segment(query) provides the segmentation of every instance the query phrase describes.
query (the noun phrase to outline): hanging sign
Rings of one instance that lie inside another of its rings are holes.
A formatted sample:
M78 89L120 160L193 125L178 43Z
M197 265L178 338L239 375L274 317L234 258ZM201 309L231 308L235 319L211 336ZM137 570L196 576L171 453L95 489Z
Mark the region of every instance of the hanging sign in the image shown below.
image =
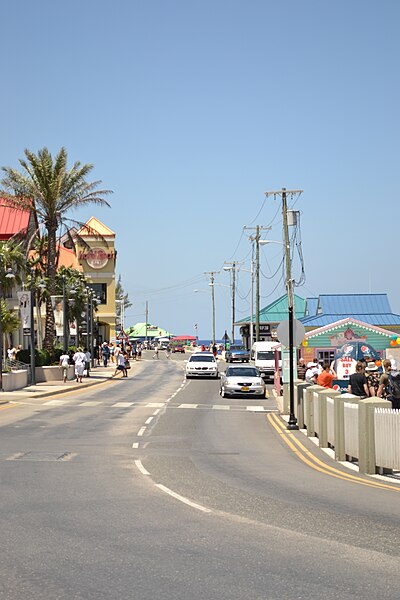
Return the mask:
M29 292L21 291L17 293L21 319L23 330L24 335L29 335L31 327L31 296Z

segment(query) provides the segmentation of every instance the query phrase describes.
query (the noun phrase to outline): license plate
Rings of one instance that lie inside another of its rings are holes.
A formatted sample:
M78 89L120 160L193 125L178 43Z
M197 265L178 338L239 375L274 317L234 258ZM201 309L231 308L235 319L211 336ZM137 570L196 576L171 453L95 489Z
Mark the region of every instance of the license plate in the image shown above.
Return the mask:
M241 391L243 392L247 392L249 391L249 387L241 387Z

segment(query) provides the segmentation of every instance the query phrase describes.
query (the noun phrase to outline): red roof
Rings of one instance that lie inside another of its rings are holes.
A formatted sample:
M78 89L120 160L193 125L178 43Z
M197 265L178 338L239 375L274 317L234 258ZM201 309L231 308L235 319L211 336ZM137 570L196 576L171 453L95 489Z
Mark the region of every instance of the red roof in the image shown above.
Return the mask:
M8 240L17 233L27 231L30 217L30 211L13 208L7 205L7 200L0 198L0 240Z
M196 337L189 335L181 335L173 338L172 341L196 341Z

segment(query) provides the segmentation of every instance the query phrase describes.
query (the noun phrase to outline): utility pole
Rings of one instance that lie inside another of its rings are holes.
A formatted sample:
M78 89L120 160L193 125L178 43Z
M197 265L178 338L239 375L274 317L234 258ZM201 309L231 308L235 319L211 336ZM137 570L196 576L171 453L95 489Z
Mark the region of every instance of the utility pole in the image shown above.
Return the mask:
M287 428L290 430L298 430L297 420L294 413L294 371L293 364L294 342L294 310L293 281L291 271L290 242L289 236L287 212L287 194L295 195L300 195L303 190L287 190L283 188L279 191L265 192L266 197L273 195L279 195L282 199L282 208L283 228L285 251L286 275L286 283L288 300L289 334L289 383L290 411L289 420Z
M211 276L210 277L210 281L209 285L211 286L212 310L212 344L214 347L215 343L215 301L214 288L215 274L217 274L220 272L212 271L210 272L206 272L203 274Z
M148 324L148 301L146 301L146 307L145 322L146 320L145 327L145 337L147 343L148 338L148 334L147 330Z
M225 261L223 269L232 273L231 280L231 300L232 312L231 335L231 343L233 344L235 339L234 336L235 314L235 299L236 277L236 271L238 267L241 263L237 261L229 262Z
M255 328L255 333L256 341L259 341L260 337L260 320L259 316L260 310L260 279L259 275L260 267L259 248L261 231L268 230L272 227L266 227L258 225L254 227L249 227L245 226L244 229L249 230L255 230L255 236L250 236L250 240L255 243L256 253L256 260L255 258L256 265L255 271L256 287L256 302L255 311L256 315ZM253 327L253 319L251 319L251 327Z

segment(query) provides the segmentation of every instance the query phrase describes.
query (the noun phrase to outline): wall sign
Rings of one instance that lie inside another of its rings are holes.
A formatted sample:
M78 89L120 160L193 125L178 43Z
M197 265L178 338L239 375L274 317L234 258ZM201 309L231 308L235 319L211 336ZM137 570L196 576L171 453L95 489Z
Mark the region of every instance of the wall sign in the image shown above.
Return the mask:
M113 251L107 252L102 248L96 247L92 248L86 252L82 251L79 254L79 260L85 260L89 266L94 269L100 269L106 266L109 259L113 259L115 255Z

